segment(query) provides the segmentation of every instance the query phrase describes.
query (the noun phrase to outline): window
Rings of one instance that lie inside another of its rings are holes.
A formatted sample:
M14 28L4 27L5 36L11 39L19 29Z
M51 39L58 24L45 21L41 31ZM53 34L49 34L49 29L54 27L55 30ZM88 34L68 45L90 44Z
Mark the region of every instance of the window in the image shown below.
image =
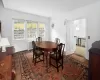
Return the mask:
M37 35L37 23L36 22L28 21L27 22L27 38L30 39L36 39Z
M14 20L14 34L13 38L17 40L18 39L24 39L25 37L25 32L24 21L22 20Z
M32 40L36 40L37 37L42 37L44 40L45 36L45 25L46 24L37 22L25 20L20 20L14 19L13 22L13 39L16 40L21 40L25 39Z
M45 34L45 24L43 23L39 23L38 25L39 33L39 37L42 37L44 40Z

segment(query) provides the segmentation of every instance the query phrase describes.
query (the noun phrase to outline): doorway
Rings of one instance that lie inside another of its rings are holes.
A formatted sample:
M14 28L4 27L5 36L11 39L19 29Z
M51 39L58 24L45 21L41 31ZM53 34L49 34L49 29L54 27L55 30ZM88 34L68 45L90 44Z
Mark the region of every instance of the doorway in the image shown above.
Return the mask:
M86 29L87 31L86 26L86 19L76 19L78 20L74 20L74 26L75 26L74 30L74 34L75 46L75 54L79 55L80 56L85 57L86 53Z

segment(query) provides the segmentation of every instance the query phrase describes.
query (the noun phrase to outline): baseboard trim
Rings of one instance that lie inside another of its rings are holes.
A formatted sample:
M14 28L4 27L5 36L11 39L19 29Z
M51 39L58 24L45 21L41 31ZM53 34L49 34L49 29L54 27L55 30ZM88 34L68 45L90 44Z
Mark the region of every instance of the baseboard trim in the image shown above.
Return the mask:
M16 53L25 52L29 50L24 50L22 51L14 52Z

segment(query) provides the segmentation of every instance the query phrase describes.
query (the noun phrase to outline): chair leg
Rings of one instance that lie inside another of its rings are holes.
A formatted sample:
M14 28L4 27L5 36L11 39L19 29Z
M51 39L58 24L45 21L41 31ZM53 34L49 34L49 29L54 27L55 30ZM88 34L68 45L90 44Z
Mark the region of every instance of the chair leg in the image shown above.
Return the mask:
M51 58L49 56L49 64L51 67Z
M58 65L58 61L56 59L57 71L58 72L59 72Z
M33 58L32 62L34 62L34 55L33 53Z
M44 62L44 53L43 55L43 64Z
M62 70L63 68L63 58L62 60Z
M36 65L36 61L37 57L35 55L34 61L34 65Z

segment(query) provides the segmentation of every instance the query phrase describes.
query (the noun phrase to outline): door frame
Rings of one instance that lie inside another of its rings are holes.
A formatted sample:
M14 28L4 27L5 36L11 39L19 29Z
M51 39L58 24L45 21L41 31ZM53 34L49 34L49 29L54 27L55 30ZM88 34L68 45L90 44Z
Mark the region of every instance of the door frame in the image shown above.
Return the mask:
M84 56L87 60L88 58L88 29L87 22L87 18L83 17L79 18L78 18L70 20L68 21L73 21L83 19L85 19L85 24L86 22L85 26L87 26L85 28L86 32L86 36L85 49L85 56ZM67 37L67 33L66 31L66 35ZM66 30L67 32L67 27ZM67 19L66 18L66 20L67 20ZM67 38L66 39L67 41Z

